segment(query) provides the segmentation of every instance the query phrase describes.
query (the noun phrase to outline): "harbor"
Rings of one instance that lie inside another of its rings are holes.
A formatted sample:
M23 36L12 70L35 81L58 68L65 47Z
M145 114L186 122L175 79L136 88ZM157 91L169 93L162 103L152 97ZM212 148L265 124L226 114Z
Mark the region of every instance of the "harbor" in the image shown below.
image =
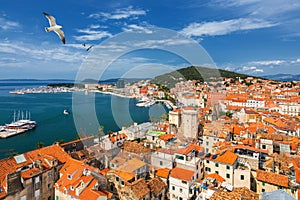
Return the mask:
M17 90L10 91L9 93L12 94L22 95L25 94L36 94L53 93L67 93L80 91L84 91L86 89L83 89L75 87L61 87L43 86L39 86L41 87L33 88L25 88Z

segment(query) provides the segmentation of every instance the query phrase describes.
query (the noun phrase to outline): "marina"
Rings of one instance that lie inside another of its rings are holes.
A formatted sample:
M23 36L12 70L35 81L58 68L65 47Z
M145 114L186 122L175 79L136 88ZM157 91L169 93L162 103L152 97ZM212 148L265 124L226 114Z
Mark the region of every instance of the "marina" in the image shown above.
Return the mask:
M41 87L33 88L25 88L17 90L10 91L9 93L12 94L22 95L25 94L36 94L53 93L66 93L80 91L84 91L84 89L82 89L74 87L68 88L70 87L61 87L43 86L39 86Z

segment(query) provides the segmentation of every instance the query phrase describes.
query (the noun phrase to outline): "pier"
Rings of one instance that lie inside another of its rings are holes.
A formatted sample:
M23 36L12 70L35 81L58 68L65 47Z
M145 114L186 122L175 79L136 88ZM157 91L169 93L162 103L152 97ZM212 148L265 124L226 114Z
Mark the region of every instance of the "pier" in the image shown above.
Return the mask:
M177 105L176 107L171 101L167 100L156 100L156 102L163 102L168 108L172 108L172 110L173 110L177 109Z

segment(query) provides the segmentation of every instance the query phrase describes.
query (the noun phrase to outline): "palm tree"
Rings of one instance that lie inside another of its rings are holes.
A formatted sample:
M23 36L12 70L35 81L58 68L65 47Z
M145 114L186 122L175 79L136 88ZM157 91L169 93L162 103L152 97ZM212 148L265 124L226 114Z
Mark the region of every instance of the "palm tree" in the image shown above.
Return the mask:
M101 125L98 127L98 131L97 136L99 140L99 145L101 143L103 138L102 138L104 134L104 127L105 126Z
M11 158L17 155L19 155L19 153L17 152L12 152L11 154L10 152L9 158Z
M37 143L36 148L39 149L45 147L45 144L44 143L40 141L40 142Z

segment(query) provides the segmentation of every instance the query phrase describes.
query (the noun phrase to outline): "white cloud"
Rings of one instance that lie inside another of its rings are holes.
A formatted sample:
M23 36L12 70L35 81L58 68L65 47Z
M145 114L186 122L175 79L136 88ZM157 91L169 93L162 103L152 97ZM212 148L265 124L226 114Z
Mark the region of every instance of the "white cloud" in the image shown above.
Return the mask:
M96 30L90 29L92 28L89 28L85 29L78 29L77 32L82 33L85 35L78 36L74 36L75 40L80 41L86 41L99 40L103 38L110 37L112 36L112 34L106 31Z
M34 60L47 61L51 60L54 61L65 62L74 63L82 61L83 57L79 52L70 51L70 50L64 47L56 47L52 48L50 45L48 49L42 49L39 47L31 45L33 44L17 43L0 43L0 52L5 54L2 58L3 60L7 54L7 58L13 57L16 58L21 58L26 57L27 62ZM17 60L13 60L14 62Z
M263 73L265 71L262 69L260 69L255 66L244 66L236 71L249 74Z
M249 64L256 65L278 65L283 64L287 61L281 60L268 60L266 61L254 61L249 63Z
M130 17L134 17L142 15L146 15L146 11L141 9L135 9L131 6L129 6L129 7L121 9L118 9L112 12L108 13L109 12L94 13L88 16L91 18L101 19L102 17L104 20L108 19L112 19L116 20L130 18Z
M256 29L267 28L275 26L279 24L266 21L260 19L244 18L238 18L240 19L236 19L221 21L217 21L198 23L192 23L183 29L181 31L182 34L189 36L203 36L208 35L206 36L225 35L233 32L240 31Z
M2 18L0 18L0 31L1 29L6 30L18 28L20 27L20 24L17 22L12 21Z
M296 58L298 59L291 61L292 64L299 63L300 63L300 58Z
M128 25L127 27L123 28L123 31L130 32L138 32L150 34L153 33L151 30L145 27L139 25L133 24Z
M237 12L242 13L247 13L257 17L263 17L261 18L269 17L273 17L296 10L300 8L300 4L299 0L267 0L263 1L259 0L215 0L210 3L210 5L214 7L229 8L238 8Z

